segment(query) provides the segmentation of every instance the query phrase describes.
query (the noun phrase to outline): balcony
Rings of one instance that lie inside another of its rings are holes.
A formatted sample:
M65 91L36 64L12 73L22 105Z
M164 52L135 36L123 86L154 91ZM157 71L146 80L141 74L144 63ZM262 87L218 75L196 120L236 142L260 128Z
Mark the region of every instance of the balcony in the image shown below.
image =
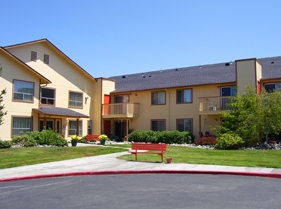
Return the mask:
M226 111L231 109L229 105L231 102L233 97L231 96L227 96L229 97L200 97L199 100L199 114L202 115L211 115L220 114L223 112L221 111Z
M102 107L102 112L103 118L131 118L138 117L139 113L139 104L137 103L117 103L113 104L103 104Z

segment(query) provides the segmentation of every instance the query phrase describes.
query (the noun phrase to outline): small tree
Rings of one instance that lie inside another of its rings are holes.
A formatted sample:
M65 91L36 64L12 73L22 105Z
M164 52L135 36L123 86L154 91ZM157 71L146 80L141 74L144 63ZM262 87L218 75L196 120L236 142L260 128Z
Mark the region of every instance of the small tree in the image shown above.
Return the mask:
M239 135L245 142L245 145L250 146L262 141L265 137L267 143L269 134L273 133L278 134L281 130L281 92L276 91L269 93L263 89L261 94L257 94L255 89L251 87L247 87L243 95L237 95L233 100L230 105L232 110L223 114L223 124L219 127L221 133L231 133Z
M246 145L251 145L256 143L260 141L259 132L256 125L257 119L256 121L256 116L259 115L261 110L259 104L258 98L256 92L251 88L247 88L245 94L241 95L237 95L237 96L233 98L230 104L231 110L228 112L223 113L223 122L220 128L222 133L231 133L239 135L245 142Z
M265 136L266 140L267 143L268 141L269 134L277 134L281 132L281 105L280 107L281 101L281 92L279 91L275 91L268 93L264 89L260 95L259 94L261 103L260 104L262 109L259 122L260 123L258 126L259 128Z
M4 111L4 107L5 107L3 103L2 105L3 101L3 95L7 94L6 93L6 89L2 89L4 90L1 90L0 95L0 125L2 125L4 120L3 118L7 113L8 112ZM2 68L1 64L0 67L0 75L1 77Z

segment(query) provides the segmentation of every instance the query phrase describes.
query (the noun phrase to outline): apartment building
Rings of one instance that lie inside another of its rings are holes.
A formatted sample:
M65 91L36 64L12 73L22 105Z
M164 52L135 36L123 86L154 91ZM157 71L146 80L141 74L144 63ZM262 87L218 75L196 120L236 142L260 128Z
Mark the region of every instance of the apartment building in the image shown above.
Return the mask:
M6 140L23 132L30 131L41 130L44 128L51 129L61 134L66 138L76 134L81 136L94 133L101 133L102 128L101 107L103 100L102 94L109 94L114 88L114 82L106 79L100 78L96 79L93 77L61 51L47 39L44 39L0 48L0 62L2 67L2 71L0 79L0 89L6 89L7 93L4 97L5 110L7 114L4 118L4 124L0 126L0 135L1 139Z
M222 63L155 71L110 77L116 81L116 86L115 91L111 92L111 105L104 105L103 117L105 121L111 121L112 127L121 129L117 133L122 135L126 135L126 126L132 129L145 130L171 130L190 131L198 138L199 132L212 134L212 128L220 125L222 112L228 110L229 98L234 96L238 93L243 93L245 87L252 84L257 90L257 94L264 86L267 90L272 89L280 89L281 85L281 56L258 59L254 58Z
M252 85L257 89L257 93L263 88L277 90L281 88L281 56L257 59L255 58L239 60L230 62L171 69L116 76L108 78L95 78L66 55L47 39L33 41L0 48L0 61L2 68L0 79L0 89L6 88L7 93L4 97L5 109L7 114L4 118L4 124L0 126L0 139L6 140L23 132L39 130L46 128L52 129L67 138L75 134L82 136L89 134L98 134L117 135L121 141L127 136L130 129L139 130L171 130L190 131L197 137L199 132L212 132L212 127L220 124L222 111L227 111L229 98L239 93L243 93L245 86Z

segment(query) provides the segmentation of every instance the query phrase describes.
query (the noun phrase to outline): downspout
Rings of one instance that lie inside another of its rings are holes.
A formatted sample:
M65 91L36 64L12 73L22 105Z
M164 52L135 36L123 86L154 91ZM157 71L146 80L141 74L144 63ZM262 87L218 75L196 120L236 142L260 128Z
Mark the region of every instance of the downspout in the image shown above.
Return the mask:
M170 102L171 104L170 97L170 93L166 91L168 95L168 101L169 99L168 104L168 129L170 132L170 121L171 110L171 106Z
M104 133L103 132L103 127L104 125L103 118L102 114L103 116L103 79L101 76L100 82L101 80L101 85L100 96L101 94L100 98L101 104L100 121L100 134Z

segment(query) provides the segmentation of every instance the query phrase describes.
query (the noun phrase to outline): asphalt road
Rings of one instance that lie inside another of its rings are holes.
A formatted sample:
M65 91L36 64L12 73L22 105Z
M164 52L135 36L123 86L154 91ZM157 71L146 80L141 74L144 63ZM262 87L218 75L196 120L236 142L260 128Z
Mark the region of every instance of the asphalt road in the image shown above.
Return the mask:
M132 174L130 175L105 175L50 178L27 180L4 182L0 183L0 208L3 209L44 209L46 208L59 209L73 208L78 209L138 209L142 208L153 209L184 209L188 208L197 209L218 209L222 208L227 209L265 209L280 208L281 202L281 179L243 176L191 174Z

